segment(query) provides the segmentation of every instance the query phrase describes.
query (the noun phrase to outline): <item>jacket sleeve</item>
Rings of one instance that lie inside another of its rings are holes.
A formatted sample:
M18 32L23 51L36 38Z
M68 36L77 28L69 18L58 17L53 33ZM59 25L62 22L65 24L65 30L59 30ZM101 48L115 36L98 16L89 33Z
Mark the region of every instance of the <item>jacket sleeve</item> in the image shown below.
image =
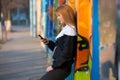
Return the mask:
M61 66L65 64L63 63L70 62L70 60L73 64L73 60L75 53L74 51L76 51L76 46L75 48L76 44L75 46L77 40L76 39L75 35L74 37L70 37L68 36L64 38L63 50L59 53L62 54L54 60L53 63L52 67L55 68L61 67Z
M48 44L46 45L50 48L49 49L53 51L55 46L55 43L54 42L50 40Z

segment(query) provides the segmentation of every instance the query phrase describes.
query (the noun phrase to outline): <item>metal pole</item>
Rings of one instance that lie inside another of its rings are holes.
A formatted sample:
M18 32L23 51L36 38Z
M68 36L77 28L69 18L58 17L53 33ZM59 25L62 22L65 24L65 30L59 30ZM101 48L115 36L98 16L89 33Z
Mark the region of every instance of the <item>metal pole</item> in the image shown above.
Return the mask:
M37 33L36 24L36 0L30 0L30 34L32 37L36 37Z
M32 36L35 37L37 36L37 32L36 19L36 0L33 0L33 11L32 9L33 17L32 15L33 19L32 17L33 21L33 25L32 28L33 26L32 31Z
M98 11L99 8L98 7L99 3L98 5L99 1L100 0L93 0L93 16L92 14L93 18L93 22L92 20L93 24L92 22L93 28L92 29L93 33L92 31L93 35L91 36L93 36L92 45L93 45L92 52L93 50L92 57L92 77L91 75L92 79L90 80L100 80L100 75L99 71L100 73L99 67L100 63L99 62L100 58L99 60L100 56L99 58L99 17L98 13L99 9Z
M29 4L30 14L30 34L32 37L32 0L29 0Z
M2 29L1 22L2 24L1 17L1 6L2 8L1 4L1 0L0 1L0 43L2 40Z

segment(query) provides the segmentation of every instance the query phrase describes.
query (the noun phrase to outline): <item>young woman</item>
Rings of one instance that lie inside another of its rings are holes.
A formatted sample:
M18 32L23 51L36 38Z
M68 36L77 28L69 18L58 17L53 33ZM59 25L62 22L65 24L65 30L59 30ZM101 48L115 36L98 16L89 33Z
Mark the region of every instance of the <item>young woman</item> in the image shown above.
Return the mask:
M59 7L56 10L56 15L58 20L60 24L64 24L65 25L62 29L60 33L57 35L56 40L55 42L52 41L46 38L42 39L42 42L48 46L53 52L54 53L53 58L53 64L51 66L47 67L46 71L47 73L39 80L65 80L66 77L70 74L71 70L72 63L74 62L74 58L76 53L77 36L75 35L77 35L76 26L76 20L74 12L70 6L66 5L63 5Z

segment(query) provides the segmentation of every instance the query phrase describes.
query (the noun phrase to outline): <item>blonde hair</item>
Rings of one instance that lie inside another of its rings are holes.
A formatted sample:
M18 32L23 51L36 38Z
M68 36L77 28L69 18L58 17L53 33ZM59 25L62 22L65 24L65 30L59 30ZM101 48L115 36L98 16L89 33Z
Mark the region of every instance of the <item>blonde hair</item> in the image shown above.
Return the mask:
M61 6L56 9L56 14L61 14L64 20L66 25L71 25L75 27L76 29L76 18L75 14L73 10L70 6L64 4L64 5Z

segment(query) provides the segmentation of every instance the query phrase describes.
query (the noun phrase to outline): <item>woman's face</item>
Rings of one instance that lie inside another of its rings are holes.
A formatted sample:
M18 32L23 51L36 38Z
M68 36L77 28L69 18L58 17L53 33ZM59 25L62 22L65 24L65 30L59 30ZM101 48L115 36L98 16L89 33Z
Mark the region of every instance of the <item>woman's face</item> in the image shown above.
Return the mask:
M64 24L64 20L61 14L56 14L57 18L58 21L62 24Z

